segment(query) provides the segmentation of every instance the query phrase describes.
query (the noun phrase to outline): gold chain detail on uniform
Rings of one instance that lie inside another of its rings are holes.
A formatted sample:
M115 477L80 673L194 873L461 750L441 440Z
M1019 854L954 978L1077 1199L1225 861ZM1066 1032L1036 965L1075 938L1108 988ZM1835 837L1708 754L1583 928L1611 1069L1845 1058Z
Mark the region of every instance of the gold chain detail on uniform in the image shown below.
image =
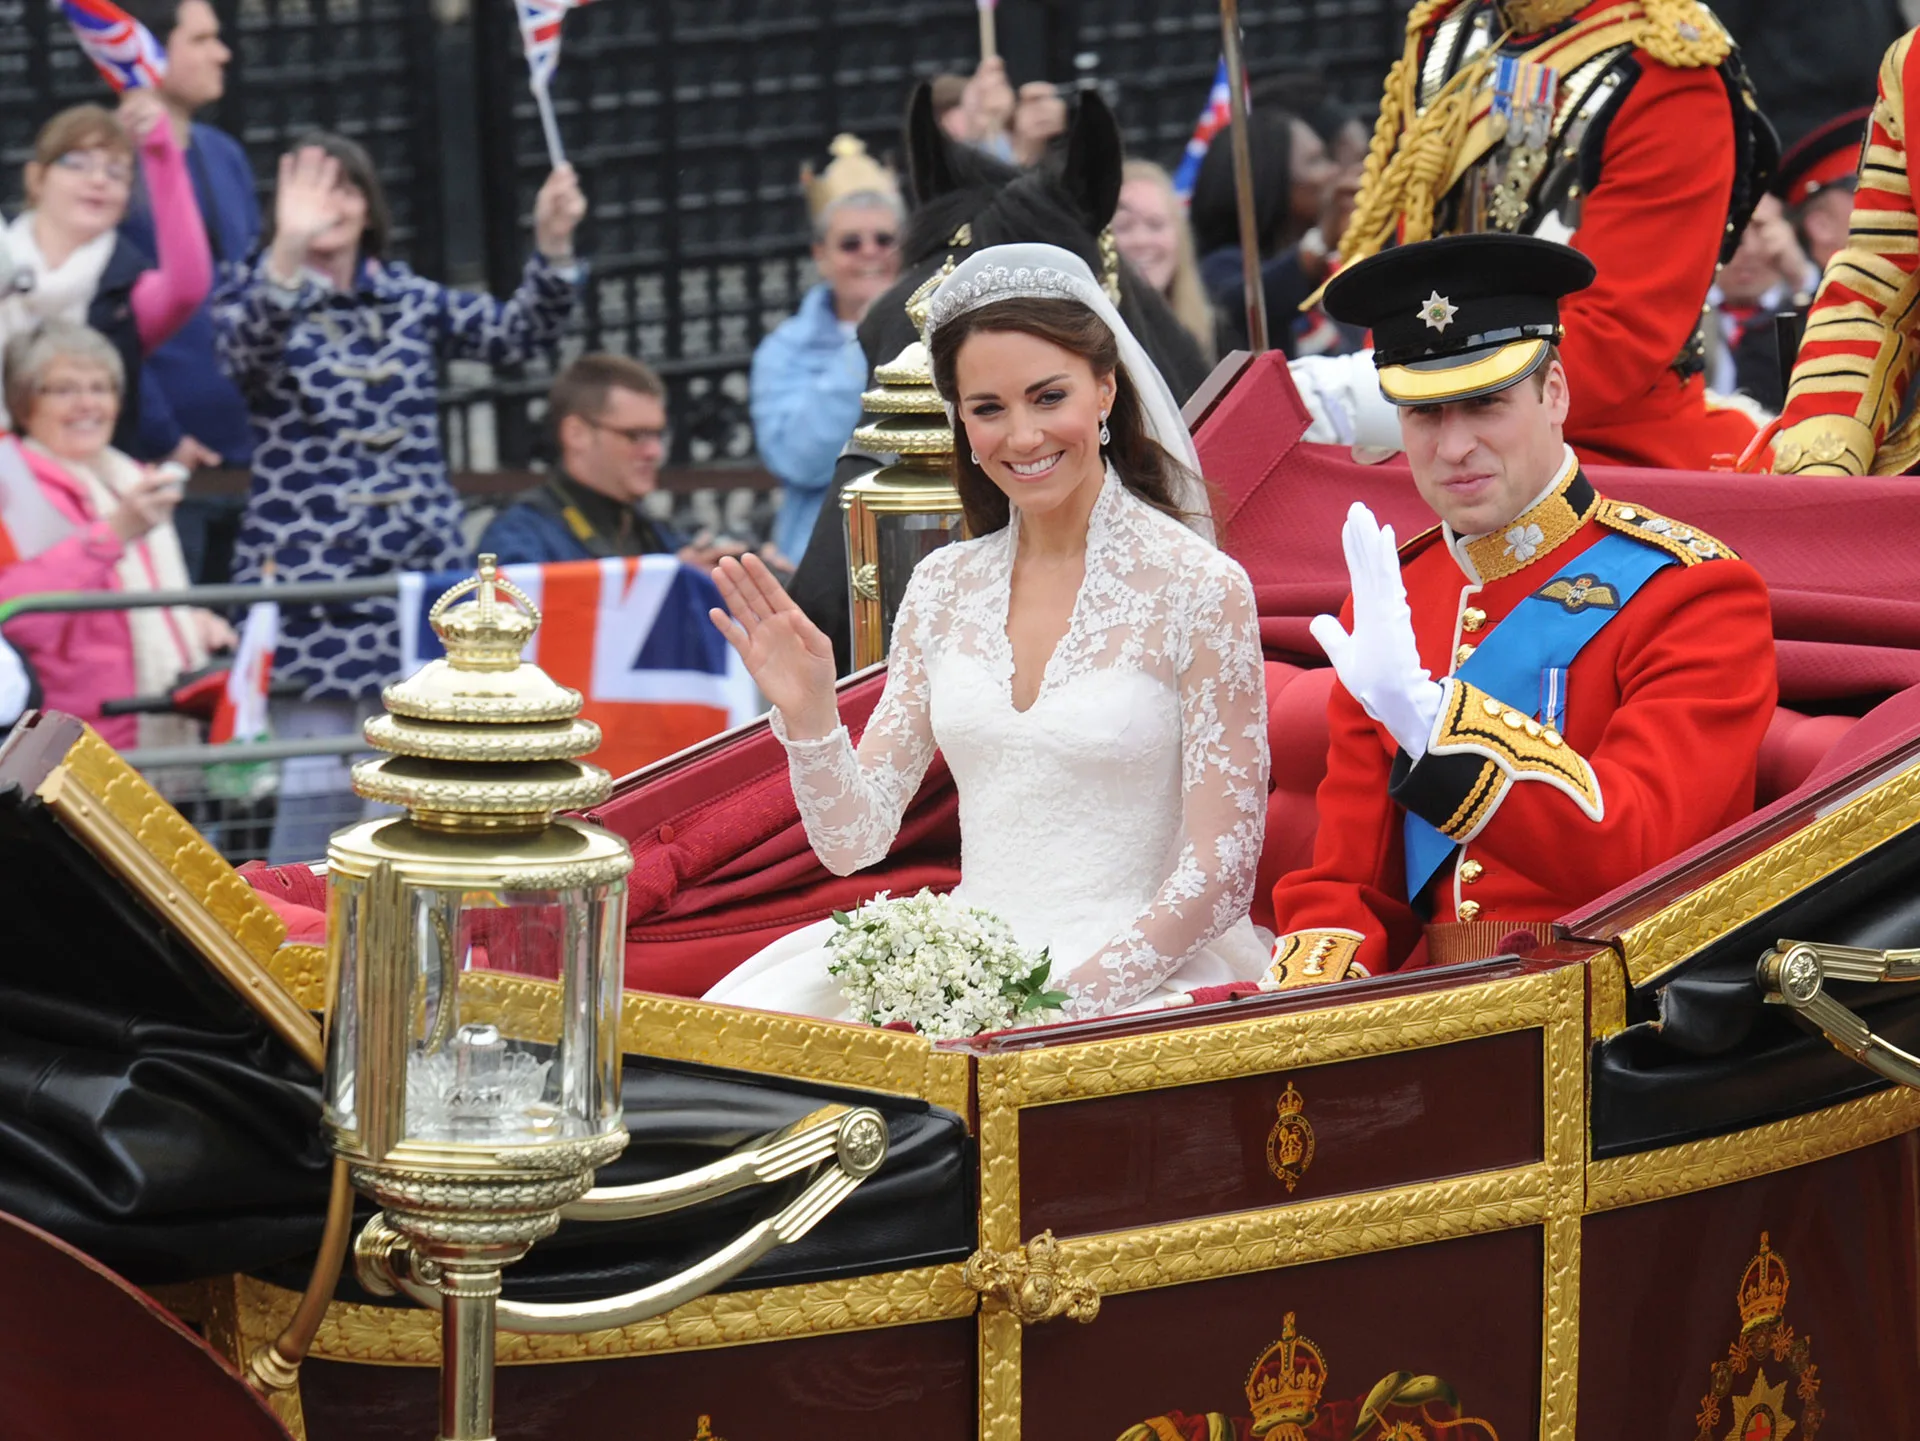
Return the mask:
M1739 558L1724 542L1693 527L1639 506L1609 500L1602 503L1597 518L1605 526L1663 550L1688 566L1714 560Z
M1552 1014L1556 972L1548 972L1380 1001L1360 1001L1276 1016L980 1058L981 1162L984 1174L994 1159L987 1132L989 1115L1003 1108L1024 1107L1279 1072L1543 1026Z
M1567 492L1581 473L1577 465L1571 465L1553 490L1507 524L1489 534L1459 543L1482 583L1489 584L1522 571L1547 556L1576 535L1599 504L1599 497L1586 488L1591 498L1579 511L1568 501Z
M1105 1296L1267 1270L1544 1223L1550 1215L1551 1167L1539 1164L1510 1170L1429 1182L1356 1196L1060 1241L1064 1261Z
M1636 987L1651 983L1711 941L1760 915L1898 834L1910 824L1915 803L1920 800L1920 770L1911 770L1888 778L1866 793L1623 932L1619 940L1630 978Z
M1636 37L1641 48L1662 64L1679 69L1717 67L1727 59L1732 49L1731 39L1710 11L1696 0L1639 0L1645 20Z
M530 1364L646 1355L963 1318L976 1311L979 1295L963 1283L961 1263L950 1264L769 1289L714 1294L691 1301L664 1315L619 1328L575 1334L533 1335L501 1332L496 1340L500 1364ZM426 1310L332 1302L310 1353L318 1359L352 1363L436 1366L441 1362L438 1316ZM241 1315L257 1315L258 1326L242 1325L242 1335L276 1336L299 1302L298 1294L249 1277L238 1278Z
M1365 977L1367 971L1355 968L1355 958L1363 938L1359 933L1340 929L1318 929L1293 932L1279 938L1267 972L1261 983L1261 990L1274 991L1298 989Z
M1885 1141L1920 1127L1920 1093L1899 1087L1768 1125L1652 1151L1592 1162L1587 1166L1587 1212L1594 1213L1728 1184L1818 1161Z
M1567 745L1557 732L1455 676L1445 681L1446 695L1436 731L1427 751L1437 756L1464 753L1487 756L1514 780L1543 779L1570 793L1590 816L1597 818L1603 809L1598 780L1586 759ZM1464 839L1471 830L1442 828L1456 839Z

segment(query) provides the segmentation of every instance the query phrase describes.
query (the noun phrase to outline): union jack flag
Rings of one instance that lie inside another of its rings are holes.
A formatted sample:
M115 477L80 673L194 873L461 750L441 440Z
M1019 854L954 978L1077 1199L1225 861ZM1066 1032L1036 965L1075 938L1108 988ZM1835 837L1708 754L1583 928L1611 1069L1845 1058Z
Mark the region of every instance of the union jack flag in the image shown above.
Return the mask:
M1173 179L1174 192L1183 200L1190 199L1203 160L1213 140L1230 122L1230 87L1226 59L1221 57L1207 101Z
M116 92L142 87L157 87L167 71L164 50L149 30L109 0L62 0L62 7L82 50Z
M563 19L567 12L589 0L516 0L520 28L532 82L538 88L547 89L557 65Z

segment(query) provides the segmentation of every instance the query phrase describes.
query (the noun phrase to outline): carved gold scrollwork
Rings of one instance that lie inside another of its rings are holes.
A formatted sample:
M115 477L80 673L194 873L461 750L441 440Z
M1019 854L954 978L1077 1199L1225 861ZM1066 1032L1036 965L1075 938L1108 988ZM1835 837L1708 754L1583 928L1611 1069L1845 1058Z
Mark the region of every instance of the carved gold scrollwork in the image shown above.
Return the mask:
M1009 1313L1023 1325L1035 1325L1064 1316L1086 1325L1100 1313L1100 1295L1094 1284L1065 1270L1055 1237L1049 1229L1032 1238L1025 1247L1010 1252L976 1251L963 1266L963 1283L981 1294L985 1307Z

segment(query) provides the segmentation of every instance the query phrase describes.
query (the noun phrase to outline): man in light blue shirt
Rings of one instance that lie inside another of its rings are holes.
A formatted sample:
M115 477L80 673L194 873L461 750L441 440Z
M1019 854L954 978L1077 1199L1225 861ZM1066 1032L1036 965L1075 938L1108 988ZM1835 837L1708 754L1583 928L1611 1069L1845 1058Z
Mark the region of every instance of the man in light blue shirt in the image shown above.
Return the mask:
M822 280L806 293L797 312L764 338L752 358L750 405L759 457L784 486L772 539L780 555L796 565L805 550L832 479L835 462L860 419L868 366L854 330L870 304L891 286L899 273L898 236L905 213L893 175L867 155L859 139L844 134L833 141L834 160L818 177L804 176L814 233L813 258Z

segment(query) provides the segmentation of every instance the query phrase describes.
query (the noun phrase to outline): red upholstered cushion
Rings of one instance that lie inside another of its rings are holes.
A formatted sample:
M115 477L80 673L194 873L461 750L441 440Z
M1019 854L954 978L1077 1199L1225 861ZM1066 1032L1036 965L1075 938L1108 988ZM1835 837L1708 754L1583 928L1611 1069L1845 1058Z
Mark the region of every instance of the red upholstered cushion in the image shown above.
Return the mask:
M1842 738L1858 723L1849 716L1808 716L1785 707L1776 708L1757 757L1756 808L1764 807L1801 785Z
M1317 824L1315 796L1326 769L1328 741L1327 706L1335 676L1329 667L1306 669L1284 662L1266 662L1271 770L1266 832L1251 911L1255 923L1269 928L1273 926L1272 891L1280 876L1310 863Z
M272 866L257 860L248 862L238 869L238 874L252 886L263 902L281 918L287 929L288 943L324 945L325 941L326 915L326 881L305 864Z
M1920 684L1899 692L1870 711L1850 728L1823 756L1806 780L1824 781L1871 756L1890 752L1898 746L1920 737Z

